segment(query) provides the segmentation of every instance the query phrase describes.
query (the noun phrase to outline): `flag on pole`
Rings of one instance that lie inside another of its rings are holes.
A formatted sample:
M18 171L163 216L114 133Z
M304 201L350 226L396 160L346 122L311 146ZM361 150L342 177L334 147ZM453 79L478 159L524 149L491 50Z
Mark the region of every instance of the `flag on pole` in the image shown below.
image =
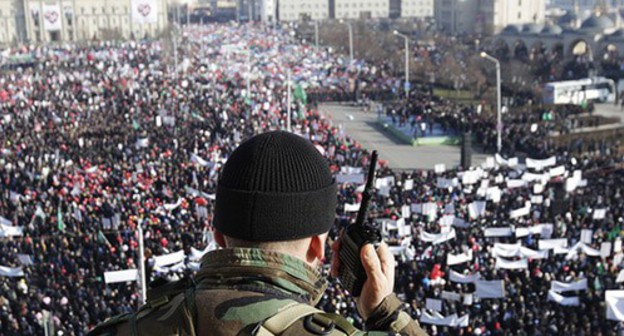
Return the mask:
M301 84L297 84L295 87L294 94L294 98L300 100L305 106L307 103L307 95Z
M98 230L97 237L97 239L98 243L108 245L106 246L110 246L111 245L107 238L106 237L101 230Z
M65 230L65 225L63 219L62 211L60 206L58 206L57 209L57 222L58 230L63 231Z

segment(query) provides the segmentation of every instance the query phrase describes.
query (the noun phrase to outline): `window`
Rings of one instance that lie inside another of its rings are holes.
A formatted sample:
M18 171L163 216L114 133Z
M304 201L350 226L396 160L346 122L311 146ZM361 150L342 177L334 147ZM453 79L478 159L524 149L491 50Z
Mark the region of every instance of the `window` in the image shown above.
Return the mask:
M522 13L520 12L518 12L518 19L521 19L522 15Z

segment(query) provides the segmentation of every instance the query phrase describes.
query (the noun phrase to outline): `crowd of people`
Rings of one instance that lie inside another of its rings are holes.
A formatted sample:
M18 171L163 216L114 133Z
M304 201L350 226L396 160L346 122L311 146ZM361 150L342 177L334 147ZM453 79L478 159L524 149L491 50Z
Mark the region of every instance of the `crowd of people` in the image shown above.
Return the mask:
M360 170L367 167L369 152L309 98L356 93L391 95L398 79L362 61L349 62L347 57L296 42L288 31L249 25L222 24L189 28L175 63L169 44L157 41L103 43L85 47L48 48L44 46L13 50L34 55L35 64L0 74L0 322L2 335L39 335L49 326L58 335L80 335L108 317L137 309L141 299L137 282L106 283L104 272L139 268L137 226L143 227L148 281L164 277L170 280L193 275L197 252L215 247L211 237L212 205L220 169L234 148L251 135L271 130L288 128L313 142L338 176L348 177L338 190L337 222L331 238L356 218L352 206L361 199ZM381 225L399 260L396 291L410 306L405 308L433 335L466 334L557 334L594 335L614 333L621 325L606 319L605 290L622 287L616 280L622 253L615 248L624 225L622 157L614 150L592 157L553 146L543 146L539 152L524 151L534 158L555 158L537 166L511 158L518 150L508 150L509 159L498 158L471 170L445 169L396 173L383 162L377 172L377 195L371 205L370 217ZM495 134L490 121L474 108L452 105L423 92L414 92L408 105L457 132L470 130L487 144L494 144ZM566 253L519 259L526 267L514 269L502 268L494 250L515 243L542 256L541 242L547 231L518 235L518 231L552 223L548 238L567 238ZM353 300L335 278L319 305L328 311L351 317L355 325L361 326ZM553 280L569 282L585 278L591 286L578 292L579 306L565 306L549 298L549 288ZM478 271L481 280L503 280L505 294L495 298L478 297L475 282L456 283L453 273L472 278ZM529 131L505 134L505 149L548 140ZM161 265L156 257L171 254L183 250L186 260L176 265ZM613 242L614 252L603 258L592 253L604 242ZM574 249L584 229L593 230L580 253ZM488 228L515 228L499 237L485 236ZM530 200L529 213L510 219L510 211L524 207ZM458 324L435 314L469 317ZM449 263L448 256L469 255L463 263ZM575 187L566 191L559 186L570 178ZM441 306L429 305L427 299L444 301ZM517 121L523 128L537 120ZM607 209L604 216L591 215L599 209Z

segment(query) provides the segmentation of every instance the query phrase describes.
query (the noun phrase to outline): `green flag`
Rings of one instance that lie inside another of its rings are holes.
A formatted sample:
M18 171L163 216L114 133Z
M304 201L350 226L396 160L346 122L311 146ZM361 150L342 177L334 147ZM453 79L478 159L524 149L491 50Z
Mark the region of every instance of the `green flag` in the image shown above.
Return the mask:
M107 238L106 237L101 230L98 230L97 237L97 239L98 243L108 245L106 246L110 246L111 245Z
M304 105L307 104L307 95L305 91L301 85L299 84L297 84L294 91L294 95L295 99L297 99L301 101Z
M140 128L140 124L134 119L133 118L132 125L132 126L134 130L138 130Z
M58 230L63 231L65 230L65 225L63 220L63 216L61 211L61 207L59 206L58 205L57 212L57 222Z

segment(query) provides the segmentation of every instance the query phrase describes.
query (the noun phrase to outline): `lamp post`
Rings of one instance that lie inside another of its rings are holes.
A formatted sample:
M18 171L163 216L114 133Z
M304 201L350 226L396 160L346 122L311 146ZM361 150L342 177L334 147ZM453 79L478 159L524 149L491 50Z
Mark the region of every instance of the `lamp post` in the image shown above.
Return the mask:
M349 38L349 45L350 57L350 61L353 61L354 57L353 52L353 37L352 24L343 20L340 20L340 23L346 24L348 28Z
M495 63L496 67L497 93L497 152L500 153L502 146L502 142L501 135L502 131L501 110L501 75L500 64L499 60L489 55L485 51L480 53L481 58L486 59Z
M395 35L404 38L405 46L405 88L405 94L406 98L409 97L409 65L409 37L405 35L400 33L396 30L394 30L393 33Z

